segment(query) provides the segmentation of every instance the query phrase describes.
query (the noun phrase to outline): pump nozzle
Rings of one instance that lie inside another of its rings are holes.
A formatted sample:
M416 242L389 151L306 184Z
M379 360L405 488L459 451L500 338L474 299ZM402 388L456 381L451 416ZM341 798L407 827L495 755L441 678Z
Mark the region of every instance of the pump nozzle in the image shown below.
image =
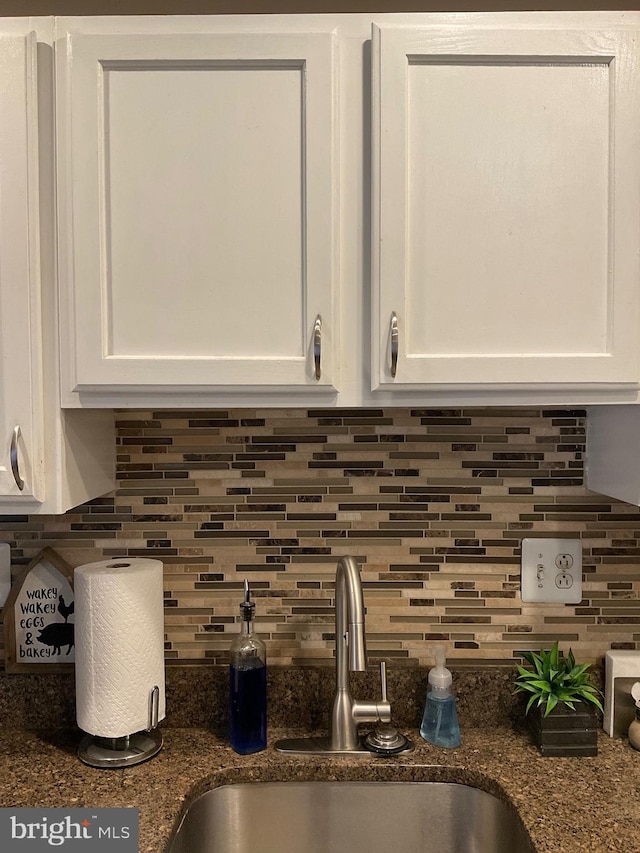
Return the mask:
M446 662L446 650L445 646L441 644L434 645L434 655L436 664L436 668L445 668Z
M451 673L446 667L446 649L444 645L439 644L434 647L433 652L436 663L436 666L429 671L428 680L429 684L435 691L447 693L452 682L452 677Z

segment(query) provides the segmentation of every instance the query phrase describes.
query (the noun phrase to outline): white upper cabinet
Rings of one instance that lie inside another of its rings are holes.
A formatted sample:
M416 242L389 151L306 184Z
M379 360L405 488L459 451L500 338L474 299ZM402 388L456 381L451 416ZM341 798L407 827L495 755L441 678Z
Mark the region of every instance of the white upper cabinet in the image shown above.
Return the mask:
M137 18L138 31L109 30L108 18L93 32L90 19L67 19L57 26L57 111L63 392L191 390L236 392L297 390L333 392L338 373L337 232L336 38L332 25L319 32L305 32L303 22L280 32L267 20L254 32L239 16L225 31L209 32L201 17L192 32L152 32Z
M62 411L60 406L55 264L55 242L52 21L46 18L0 19L0 515L61 513L114 488L115 431L111 411Z
M460 27L436 15L431 26L373 26L373 156L373 288L372 389L495 388L636 390L640 378L639 335L640 269L640 87L638 30L604 21L604 31L598 30L595 16L557 16L506 16L501 27L498 15Z
M62 405L69 408L137 406L302 406L578 404L640 401L640 13L551 13L91 17L55 19L56 125Z
M608 406L591 406L587 413L586 476L586 485L592 491L640 506L640 455L639 451L640 423L640 405Z
M44 500L44 445L42 395L38 191L38 142L36 40L35 34L3 34L0 28L0 515L8 502L21 504Z

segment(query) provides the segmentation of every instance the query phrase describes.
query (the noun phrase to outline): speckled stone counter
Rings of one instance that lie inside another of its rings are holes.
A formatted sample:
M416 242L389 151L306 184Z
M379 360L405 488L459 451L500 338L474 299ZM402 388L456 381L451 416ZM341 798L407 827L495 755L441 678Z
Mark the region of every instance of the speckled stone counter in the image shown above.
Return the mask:
M601 731L597 758L541 758L527 737L507 728L463 730L463 745L457 750L442 750L424 743L415 731L410 732L417 749L394 758L326 758L280 755L271 748L251 756L239 756L210 731L199 728L166 728L164 750L148 763L124 770L96 770L82 765L75 756L78 738L69 732L46 735L8 728L0 729L0 806L27 807L134 806L140 809L140 853L163 853L182 809L199 794L221 784L245 781L341 780L450 781L465 783L487 790L513 806L520 816L538 853L603 853L607 851L640 852L640 753L633 751L625 740L611 740ZM270 741L302 732L270 731Z

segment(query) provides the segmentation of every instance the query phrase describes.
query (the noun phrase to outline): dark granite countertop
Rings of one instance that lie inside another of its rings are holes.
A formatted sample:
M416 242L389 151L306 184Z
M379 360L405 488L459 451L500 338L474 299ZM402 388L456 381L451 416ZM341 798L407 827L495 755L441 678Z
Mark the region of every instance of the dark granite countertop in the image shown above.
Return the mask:
M626 740L612 740L601 731L597 758L542 758L526 737L507 728L473 728L463 731L463 746L454 750L443 750L424 743L416 732L410 732L417 749L393 758L325 758L281 755L272 749L250 756L239 756L210 731L199 728L166 728L163 752L149 762L125 770L97 770L81 765L75 754L78 738L72 733L41 734L18 729L0 728L0 806L17 807L136 806L140 811L140 853L163 853L182 807L209 788L226 783L245 781L337 780L456 781L484 789L515 806L539 853L602 853L606 851L640 852L640 754L631 749ZM300 732L271 731L270 740Z

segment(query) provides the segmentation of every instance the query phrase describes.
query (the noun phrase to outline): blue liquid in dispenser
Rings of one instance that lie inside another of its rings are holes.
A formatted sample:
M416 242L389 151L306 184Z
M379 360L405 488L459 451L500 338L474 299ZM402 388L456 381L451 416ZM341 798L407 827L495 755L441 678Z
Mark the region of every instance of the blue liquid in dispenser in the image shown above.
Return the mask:
M257 660L252 663L248 662L230 666L230 744L238 754L248 754L266 749L266 722L267 718L266 697L266 684L267 668L263 662Z
M454 697L450 694L445 697L439 697L430 692L427 697L420 733L423 739L439 747L454 748L461 745L461 738Z

